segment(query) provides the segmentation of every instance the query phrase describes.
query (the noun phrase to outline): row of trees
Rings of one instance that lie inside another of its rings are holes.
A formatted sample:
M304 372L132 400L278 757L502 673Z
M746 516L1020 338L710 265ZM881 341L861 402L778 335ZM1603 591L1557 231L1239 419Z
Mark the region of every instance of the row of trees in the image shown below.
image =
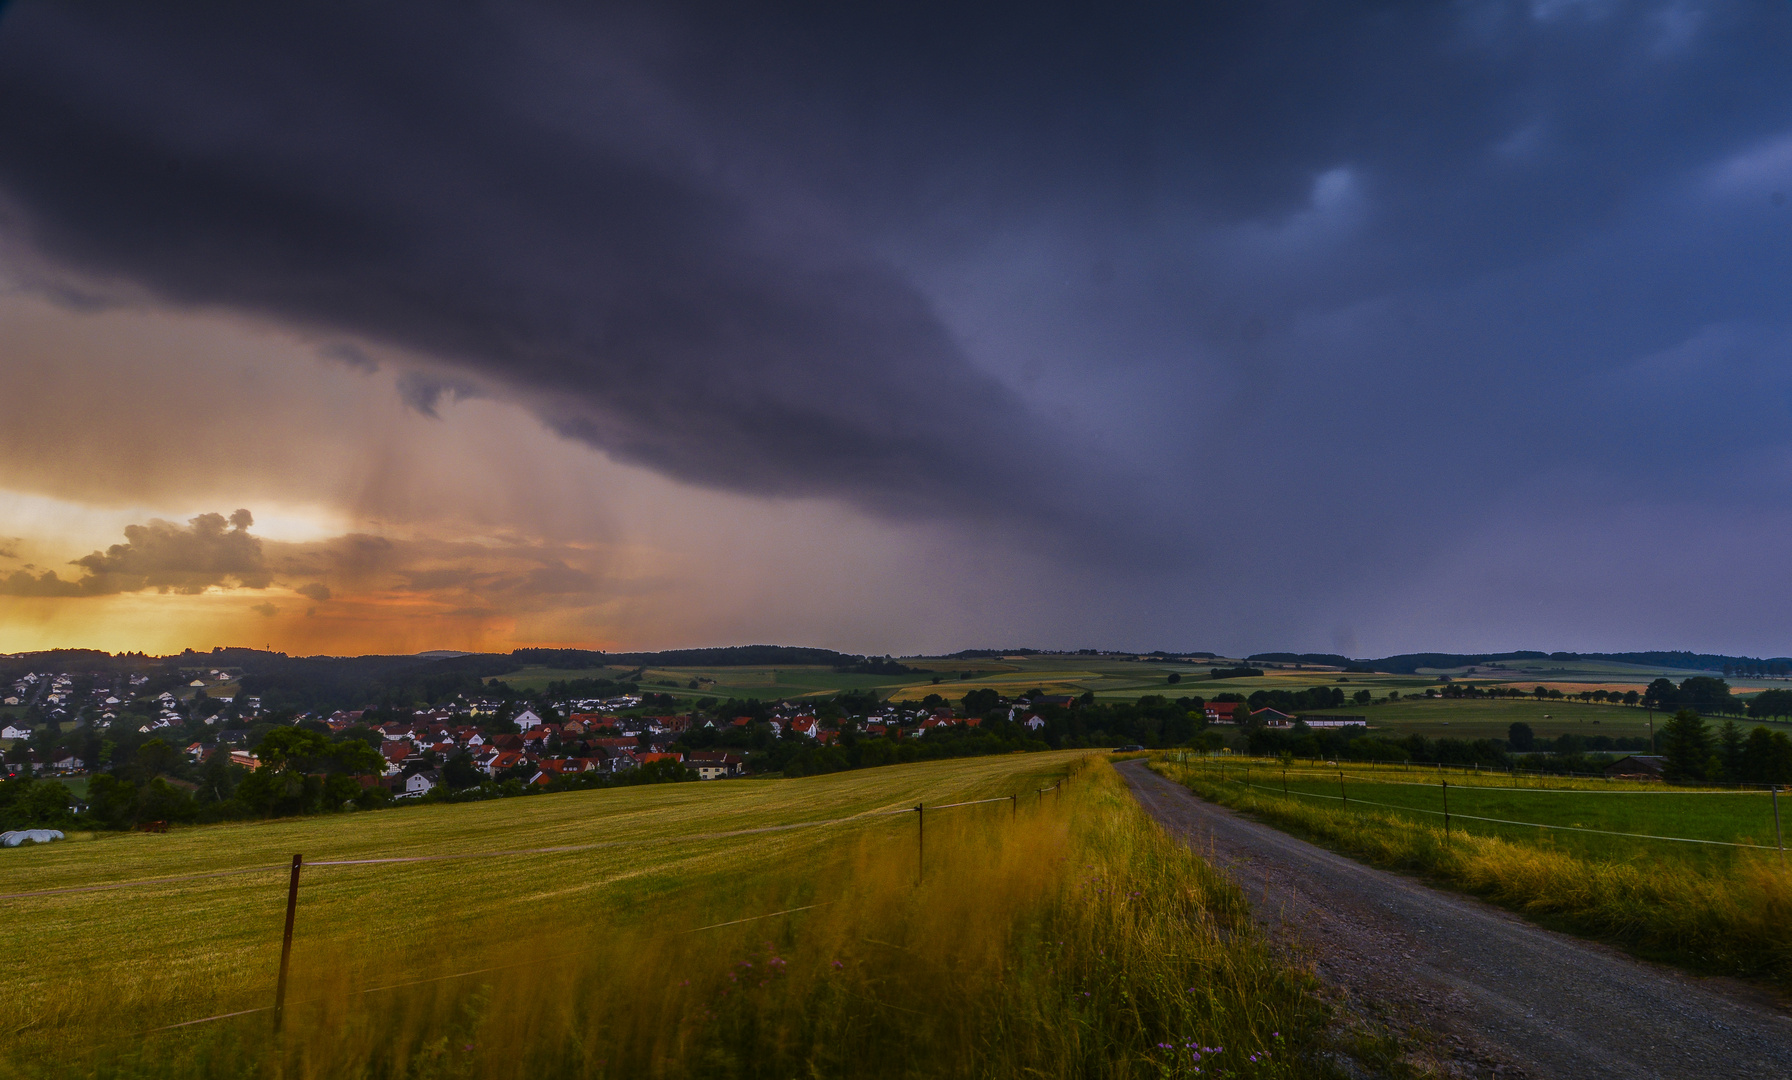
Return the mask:
M1289 729L1259 729L1247 733L1247 747L1252 754L1267 756L1290 755L1297 758L1401 763L1410 761L1504 768L1511 764L1503 745L1497 740L1428 739L1417 734L1398 739L1369 737L1361 727L1312 730L1298 724Z
M1641 702L1646 707L1667 711L1690 709L1704 715L1741 715L1745 711L1743 703L1734 697L1731 688L1724 679L1707 676L1693 676L1684 680L1677 686L1668 678L1658 678L1652 681L1641 695Z
M1785 717L1792 716L1792 690L1772 689L1761 692L1749 701L1747 712L1750 717L1756 718Z
M1343 707L1347 702L1344 690L1338 687L1317 686L1299 691L1273 689L1259 690L1252 693L1245 701L1252 712L1265 708L1271 708L1290 714L1299 712Z

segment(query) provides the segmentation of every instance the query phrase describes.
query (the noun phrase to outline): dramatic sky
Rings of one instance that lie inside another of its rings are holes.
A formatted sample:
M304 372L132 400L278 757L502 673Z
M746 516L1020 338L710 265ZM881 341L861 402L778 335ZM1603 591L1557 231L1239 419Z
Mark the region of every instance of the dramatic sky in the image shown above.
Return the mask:
M72 645L153 651L231 644L338 653L555 644L639 648L774 641L882 653L998 646L1325 650L1689 648L1784 655L1792 586L1792 5L1741 0L1036 5L567 3L157 4L24 0L0 10L0 651Z

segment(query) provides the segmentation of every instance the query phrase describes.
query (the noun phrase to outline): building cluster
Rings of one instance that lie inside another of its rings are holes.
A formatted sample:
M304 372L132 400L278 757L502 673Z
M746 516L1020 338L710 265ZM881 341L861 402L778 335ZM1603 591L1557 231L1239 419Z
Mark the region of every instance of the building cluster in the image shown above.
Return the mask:
M232 696L208 696L209 708L203 716L195 712L200 689L220 687L238 677L232 671L213 669L181 676L187 691L184 697L167 690L151 692L149 675L69 672L29 672L15 679L0 694L0 705L11 707L7 719L0 721L0 747L6 754L4 772L67 773L83 771L87 764L65 749L41 755L31 745L35 737L47 729L55 735L65 735L88 725L102 730L123 723L144 734L185 727L193 718L203 719L206 724L222 724L228 719L252 719L259 714L260 700L250 696L234 709Z
M401 797L423 795L444 781L444 770L463 755L480 777L545 786L558 777L588 773L619 774L658 762L673 761L709 780L744 774L748 755L728 731L768 731L773 738L797 738L828 746L852 731L863 737L922 738L946 728L980 726L982 718L957 716L951 708L913 703L880 703L861 716L823 720L810 704L779 702L752 716L642 715L643 697L631 694L607 698L554 700L543 711L565 720L549 721L529 707L509 715L517 703L496 698L458 697L440 707L416 710L400 721L390 721L391 711L358 710L299 714L294 721L320 721L336 734L364 727L378 733L383 772L372 780ZM123 723L143 735L187 735L186 756L199 765L222 753L233 766L257 768L248 726L263 715L259 697L218 694L239 676L228 669L187 670L176 684L139 675L27 674L8 686L5 704L33 709L38 725L55 724L58 735L90 721L102 729ZM42 774L83 772L88 765L66 749L40 755L32 750L34 725L15 718L0 728L0 746L8 747L7 770ZM1037 735L1047 723L1033 710L1071 705L1072 697L999 700L1011 720ZM674 749L681 736L694 730L714 732L726 746L708 750ZM516 730L496 734L491 728L513 726ZM511 723L490 724L500 714Z
M1251 711L1246 704L1239 702L1211 702L1204 706L1205 719L1209 725L1236 725L1246 721L1270 729L1288 729L1298 721L1310 728L1341 728L1366 725L1366 717L1325 714L1298 716L1267 707Z

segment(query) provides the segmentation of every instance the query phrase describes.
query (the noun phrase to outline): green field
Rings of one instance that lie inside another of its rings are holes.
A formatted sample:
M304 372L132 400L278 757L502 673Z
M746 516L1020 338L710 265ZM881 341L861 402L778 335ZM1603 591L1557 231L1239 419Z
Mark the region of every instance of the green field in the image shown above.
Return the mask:
M1773 803L1768 793L1666 788L1661 785L1463 773L1347 764L1342 771L1299 767L1284 771L1278 763L1265 759L1234 760L1225 763L1226 782L1249 785L1253 791L1274 797L1286 790L1289 798L1362 813L1384 813L1441 829L1445 793L1438 780L1449 780L1448 801L1455 831L1539 844L1598 858L1691 860L1723 863L1738 857L1756 857L1748 849L1607 835L1587 830L1775 847ZM1197 764L1215 781L1221 772L1218 761ZM1532 823L1532 827L1477 821L1473 817ZM1792 817L1792 803L1781 810Z
M1451 699L1421 697L1361 706L1351 705L1328 711L1365 717L1371 727L1399 733L1464 739L1507 738L1509 726L1516 721L1529 724L1538 738L1554 738L1564 734L1617 737L1647 737L1651 719L1658 730L1666 718L1640 708L1564 701L1541 701L1518 698Z

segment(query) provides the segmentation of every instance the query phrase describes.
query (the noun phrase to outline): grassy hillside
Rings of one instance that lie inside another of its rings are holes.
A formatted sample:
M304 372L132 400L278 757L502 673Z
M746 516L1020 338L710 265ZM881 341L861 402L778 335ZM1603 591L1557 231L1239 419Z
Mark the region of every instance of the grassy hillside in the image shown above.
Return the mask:
M1255 940L1238 894L1143 818L1107 765L1070 752L932 763L808 779L673 785L86 840L0 853L7 893L264 865L265 871L122 890L6 899L21 932L0 946L6 1028L0 1076L85 1075L527 1076L690 1075L1151 1075L1232 1061L1238 1076L1301 1076L1325 1017L1305 978L1286 970ZM266 1013L144 1038L146 1028L268 1003L277 957L287 857L297 850L316 860L452 854L614 841L623 845L543 855L309 868L303 880L286 1039L269 1040ZM923 864L915 815L869 817L823 827L723 837L718 833L1034 790L1080 767L1078 779L1050 797L929 812Z

